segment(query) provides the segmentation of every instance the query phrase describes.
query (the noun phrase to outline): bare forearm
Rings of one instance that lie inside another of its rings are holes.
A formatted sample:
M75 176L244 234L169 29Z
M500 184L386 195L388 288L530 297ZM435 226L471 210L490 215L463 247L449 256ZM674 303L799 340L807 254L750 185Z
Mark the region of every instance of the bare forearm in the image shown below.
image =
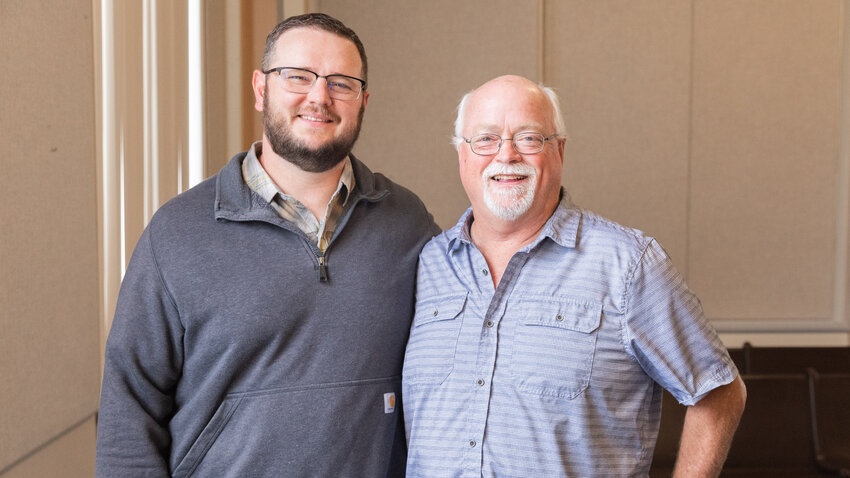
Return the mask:
M696 404L688 409L685 418L679 453L674 474L675 478L692 477L715 477L719 475L724 463L746 401L746 388L738 376L734 381L711 392Z

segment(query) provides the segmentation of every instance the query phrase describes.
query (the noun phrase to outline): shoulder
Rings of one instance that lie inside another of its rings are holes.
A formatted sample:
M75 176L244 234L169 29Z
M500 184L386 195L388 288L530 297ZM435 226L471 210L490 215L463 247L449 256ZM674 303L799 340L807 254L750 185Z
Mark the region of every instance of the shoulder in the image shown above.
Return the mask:
M395 200L421 205L424 209L424 205L415 193L403 186L395 182L380 172L373 172L365 163L350 154L350 159L357 184L356 188L360 190L365 196L370 197L375 195L380 196L387 193L392 196L395 196Z
M170 224L177 226L181 223L192 225L199 221L214 221L216 210L221 207L223 202L227 202L230 209L244 206L244 192L248 190L242 178L242 170L241 163L247 153L243 152L234 156L219 172L169 200L159 208L151 220L152 224L164 226Z
M157 228L178 227L187 226L187 222L194 222L205 217L209 219L214 218L215 182L217 176L213 176L170 199L159 208L151 219L151 225Z
M581 209L580 230L578 240L579 247L586 247L590 246L597 247L613 248L631 251L635 253L642 253L655 239L639 229L626 226L585 209Z
M443 231L435 236L426 243L420 255L420 260L427 262L434 259L446 256L450 240L449 234L450 230L448 231Z
M363 163L351 155L352 164L358 188L367 200L371 197L374 204L394 221L400 224L418 224L424 227L429 233L428 238L439 232L431 214L427 210L426 206L416 194L409 189L397 183L381 173L373 172Z
M471 213L471 207L469 207L460 218L454 226L435 235L424 247L420 255L420 269L427 269L431 268L442 269L448 269L452 267L445 264L449 261L449 254L451 249L460 246L456 241L462 241L463 230Z

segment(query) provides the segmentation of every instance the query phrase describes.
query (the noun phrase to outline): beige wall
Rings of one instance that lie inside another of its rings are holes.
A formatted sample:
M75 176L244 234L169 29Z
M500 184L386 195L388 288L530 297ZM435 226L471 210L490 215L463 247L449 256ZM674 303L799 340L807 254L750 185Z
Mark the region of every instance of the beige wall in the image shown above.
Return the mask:
M448 144L456 103L464 92L499 74L520 74L554 87L561 97L568 135L563 183L578 204L657 237L685 275L717 327L732 340L764 340L789 344L848 344L848 225L850 77L850 3L846 0L731 0L711 1L647 0L635 1L607 0L416 2L399 7L391 0L356 2L325 0L311 2L315 9L337 16L357 31L369 53L371 95L361 138L354 151L367 163L417 192L443 227L451 227L468 203L456 175L456 153Z
M50 1L2 0L0 4L0 51L4 64L0 71L0 96L2 103L0 118L0 205L0 364L0 475L92 477L94 458L94 421L99 389L99 349L94 78L91 0Z
M746 340L779 345L818 343L847 344L850 148L850 0L560 0L436 1L424 2L313 0L302 5L337 16L360 33L370 58L370 98L363 133L354 151L367 163L418 193L443 227L450 227L468 204L457 177L455 152L449 144L455 105L463 93L497 74L519 74L554 86L562 97L569 137L563 182L579 204L657 236L701 297L706 310L731 346ZM96 178L95 67L91 0L47 1L0 0L0 46L6 65L0 74L2 167L0 234L0 354L0 475L42 476L62 473L66 476L91 476L99 372ZM168 20L185 15L185 4L159 2L160 44L154 55L173 68L150 77L159 95L140 108L140 43L115 42L116 54L125 60L116 80L124 89L116 100L133 115L108 124L123 142L127 177L150 179L126 185L125 195L146 198L128 211L126 234L120 239L131 248L153 208L182 187L175 178L186 168L183 55L183 26ZM228 36L206 39L207 174L213 173L234 153L233 124L245 144L258 132L258 114L251 109L248 76L259 61L256 50L281 2L213 0L205 18L207 34L224 31ZM118 2L116 16L140 19L139 2ZM245 80L235 93L225 86L234 60ZM244 121L222 118L240 96ZM243 44L239 54L223 59L221 50L234 40ZM225 30L236 4L243 31ZM142 36L142 30L130 23L120 28L124 39ZM138 121L145 107L162 115L155 124ZM157 128L160 145L134 135Z

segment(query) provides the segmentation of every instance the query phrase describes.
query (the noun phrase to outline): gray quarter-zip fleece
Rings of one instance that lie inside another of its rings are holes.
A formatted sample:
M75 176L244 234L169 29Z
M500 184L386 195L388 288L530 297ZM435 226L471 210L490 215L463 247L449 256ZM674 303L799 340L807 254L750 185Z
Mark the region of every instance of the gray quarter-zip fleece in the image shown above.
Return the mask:
M191 477L338 476L364 477L403 476L406 450L400 404L402 358L412 316L416 261L421 247L438 229L420 201L413 193L374 173L352 156L356 185L351 202L324 256L301 230L281 218L274 209L247 186L241 177L242 152L215 176L168 202L156 213L137 244L121 287L112 329L108 339L98 427L96 474L100 477L159 476Z

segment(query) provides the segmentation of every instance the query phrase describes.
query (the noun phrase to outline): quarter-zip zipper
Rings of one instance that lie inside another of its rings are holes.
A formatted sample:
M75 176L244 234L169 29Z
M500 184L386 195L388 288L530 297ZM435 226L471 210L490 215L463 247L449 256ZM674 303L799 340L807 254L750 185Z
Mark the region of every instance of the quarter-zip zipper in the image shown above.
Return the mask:
M346 210L340 221L336 226L334 233L329 242L324 252L318 250L314 243L309 243L309 249L313 250L317 261L318 271L318 278L319 282L329 282L329 276L326 256L330 249L338 233L344 228L353 212L354 209L360 201L376 202L384 198L389 193L386 191L383 191L370 197L361 195L357 196Z
M325 251L319 251L315 243L311 243L303 232L289 222L281 219L277 212L270 208L275 218L265 217L263 215L251 216L239 213L234 210L222 209L217 191L216 199L216 220L222 220L239 222L260 221L285 229L301 236L307 249L316 259L318 270L318 281L328 283L329 275L326 256L335 238L346 225L356 206L361 201L375 203L381 200L389 194L389 190L374 190L367 195L363 194L356 195L340 221L337 225L333 236L329 242ZM219 176L217 184L221 181ZM247 187L243 182L242 186Z
M325 262L325 258L324 254L322 254L317 256L318 268L318 278L320 282L328 282L328 271L327 266Z

